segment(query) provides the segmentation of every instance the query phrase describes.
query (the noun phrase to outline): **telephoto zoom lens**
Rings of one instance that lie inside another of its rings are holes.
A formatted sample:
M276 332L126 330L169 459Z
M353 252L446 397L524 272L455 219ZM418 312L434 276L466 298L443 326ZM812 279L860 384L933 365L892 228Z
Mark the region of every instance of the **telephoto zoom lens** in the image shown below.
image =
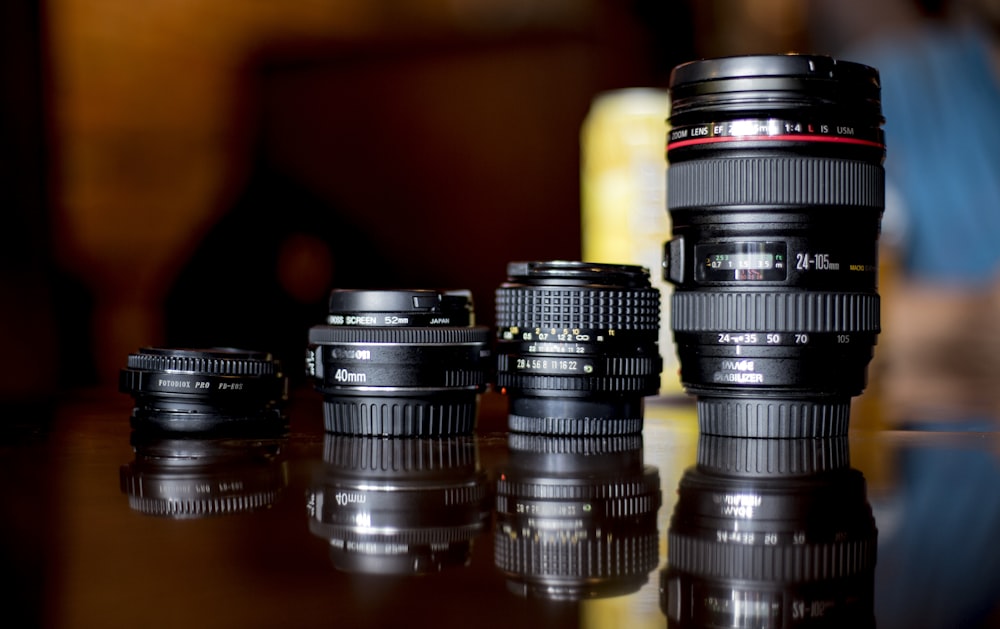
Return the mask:
M120 372L119 389L136 399L130 422L135 429L162 430L173 432L202 432L283 429L285 422L281 406L287 401L288 382L279 362L268 353L228 348L198 349L144 348L128 356L126 367Z
M324 426L329 433L377 436L439 436L471 434L475 428L479 394L484 391L488 380L490 331L484 326L475 326L472 296L468 291L407 290L335 290L330 294L328 323L309 329L306 371L324 397Z
M878 70L822 56L768 55L700 60L677 66L671 75L671 128L667 137L668 181L667 201L674 236L665 246L664 277L674 284L671 321L685 389L697 397L701 432L726 436L800 437L844 435L848 429L850 398L862 392L880 325L877 248L884 203L884 146Z
M516 432L564 435L620 435L642 432L643 397L658 393L662 361L658 347L660 292L650 284L648 269L638 266L565 261L542 262L511 262L507 269L508 279L496 290L497 360L496 386L509 396L509 429Z

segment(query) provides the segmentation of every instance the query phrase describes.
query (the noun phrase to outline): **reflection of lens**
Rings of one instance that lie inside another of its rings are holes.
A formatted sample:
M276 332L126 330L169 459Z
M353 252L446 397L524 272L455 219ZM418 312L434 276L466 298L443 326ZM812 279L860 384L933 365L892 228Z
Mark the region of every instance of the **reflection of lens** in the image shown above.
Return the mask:
M316 380L316 388L324 394L325 427L330 433L382 436L434 436L471 434L475 425L478 394L484 390L487 381L489 329L474 326L472 299L468 291L402 290L334 290L330 295L328 324L310 328L306 372Z
M553 261L549 262L516 262L508 265L508 280L496 290L497 344L497 386L510 395L510 429L519 432L578 435L629 434L641 431L642 397L657 393L662 362L658 351L659 291L650 285L648 269L636 266Z
M129 355L126 368L121 371L119 390L136 398L131 421L135 428L156 428L172 431L201 432L214 430L229 431L239 426L252 430L281 423L280 405L287 399L287 381L278 362L267 353L224 348L200 350L185 349L145 348Z
M120 468L121 491L127 495L131 509L146 515L185 519L244 513L272 507L288 484L287 465L280 456L282 441L277 439L223 439L167 438L157 434L135 431L131 438L136 460Z
M639 590L658 563L658 536L656 517L661 501L658 469L642 464L641 437L636 435L607 438L551 437L512 433L509 438L510 458L507 469L498 479L496 500L495 563L506 576L509 590L520 595L559 600L575 600L623 595Z
M878 71L870 67L819 56L777 55L700 60L676 67L671 77L672 127L668 139L668 202L674 234L665 251L666 278L676 285L672 300L672 324L685 389L698 396L701 432L731 436L794 437L843 435L847 431L850 397L862 392L879 327L879 297L876 290L877 245L884 202L883 140Z
M476 444L471 436L442 439L401 439L327 435L325 439L324 468L316 480L309 496L310 529L313 534L329 541L332 561L336 568L347 572L392 575L425 574L468 563L473 538L481 533L489 516L485 474L479 469Z
M699 465L687 471L679 483L677 504L668 531L668 564L661 574L661 604L671 627L874 627L873 596L877 534L862 475L847 466L847 440L767 440L703 436L699 442Z

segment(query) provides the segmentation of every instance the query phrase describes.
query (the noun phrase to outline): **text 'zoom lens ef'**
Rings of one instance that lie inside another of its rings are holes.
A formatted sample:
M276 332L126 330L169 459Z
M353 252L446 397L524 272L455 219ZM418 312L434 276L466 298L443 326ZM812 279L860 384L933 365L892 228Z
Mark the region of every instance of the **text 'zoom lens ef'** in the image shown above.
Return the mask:
M496 290L497 360L497 386L510 397L509 428L516 432L569 435L634 434L642 430L643 397L658 393L662 363L658 347L660 293L650 283L648 270L640 266L564 261L514 262L507 265L508 280Z
M672 299L672 326L685 389L698 397L700 430L709 434L758 437L802 437L843 435L848 427L850 398L862 392L880 325L877 248L884 203L884 147L878 71L870 67L821 56L769 55L700 60L675 67L671 79L671 128L667 137L668 179L667 201L674 237L665 245L665 277L676 286Z
M475 325L472 298L469 291L403 290L333 290L330 297L328 324L310 328L306 368L324 398L325 430L338 434L396 436L430 436L471 434L475 427L479 393L485 390L489 357L489 329Z

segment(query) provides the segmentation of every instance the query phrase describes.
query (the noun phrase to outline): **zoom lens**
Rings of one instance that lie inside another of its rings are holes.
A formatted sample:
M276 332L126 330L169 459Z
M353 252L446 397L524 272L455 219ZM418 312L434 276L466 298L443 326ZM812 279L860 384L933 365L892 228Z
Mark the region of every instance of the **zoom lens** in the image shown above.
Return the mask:
M612 437L561 437L512 433L509 437L510 460L497 481L495 547L495 563L507 578L508 590L521 596L560 600L578 600L619 596L638 591L658 564L657 514L662 501L658 468L643 463L641 434Z
M642 398L658 392L662 360L658 352L659 291L650 284L648 270L639 266L560 261L509 263L507 281L496 290L497 346L497 386L510 397L509 427L512 431L546 434L585 435L615 435L641 432L642 424Z
M472 437L400 439L327 434L324 443L324 465L308 495L309 531L329 542L331 561L338 570L354 573L404 576L438 572L447 568L465 566L470 559L473 539L484 531L489 517L486 476L479 467L476 443Z
M136 399L130 422L136 429L159 429L174 432L232 431L243 428L255 430L284 424L281 407L287 399L288 383L279 363L267 353L228 348L196 349L144 348L128 356L127 365L120 373L119 389Z
M877 246L884 203L884 147L878 71L870 67L820 56L777 55L735 57L697 61L675 67L671 77L672 123L667 142L669 207L674 238L665 245L665 278L676 286L672 299L672 325L685 389L698 397L700 427L703 433L734 436L793 437L843 435L848 427L850 398L862 392L880 323L877 287Z
M814 439L750 439L701 435L697 467L687 470L678 485L678 500L668 528L667 564L661 573L661 605L671 628L727 627L874 627L874 575L878 535L861 473L850 468L846 438Z
M324 397L324 414L326 431L343 434L402 436L434 436L471 434L475 427L479 393L485 390L489 358L489 329L475 326L471 294L467 291L403 290L333 290L330 297L328 324L310 328L306 370Z

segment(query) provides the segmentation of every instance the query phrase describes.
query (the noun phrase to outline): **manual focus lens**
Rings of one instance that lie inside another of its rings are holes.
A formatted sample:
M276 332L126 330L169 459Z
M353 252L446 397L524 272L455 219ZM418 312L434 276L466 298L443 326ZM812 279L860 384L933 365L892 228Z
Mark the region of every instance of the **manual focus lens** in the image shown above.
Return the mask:
M819 56L777 55L736 57L697 61L675 67L671 79L671 128L667 140L669 208L674 238L665 246L665 278L673 283L672 324L685 389L698 397L701 431L730 436L797 437L841 435L847 431L850 398L862 392L879 327L877 242L884 203L884 147L878 71L870 67Z
M659 291L650 285L648 270L640 266L554 261L550 262L516 262L508 264L508 280L496 290L497 346L497 386L510 396L509 428L518 432L573 435L628 434L642 431L642 398L658 392L662 362L658 348L659 312Z
M425 436L470 434L475 426L478 396L484 389L487 381L489 329L475 326L472 299L469 291L400 290L334 290L330 295L328 324L310 328L306 370L324 396L325 429L332 433L364 435Z

